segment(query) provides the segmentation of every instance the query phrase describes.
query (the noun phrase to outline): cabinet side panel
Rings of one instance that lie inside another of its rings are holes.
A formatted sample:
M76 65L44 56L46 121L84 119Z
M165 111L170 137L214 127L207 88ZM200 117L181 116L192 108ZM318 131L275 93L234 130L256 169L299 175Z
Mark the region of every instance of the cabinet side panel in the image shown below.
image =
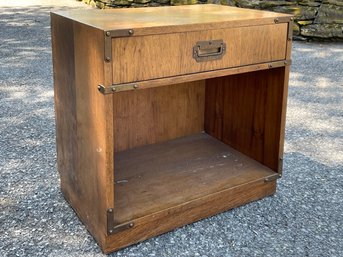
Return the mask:
M209 134L228 144L232 147L276 171L278 170L280 143L284 128L280 128L285 125L281 123L282 109L286 107L283 103L284 99L284 91L285 68L283 67L263 71L247 73L224 77L206 80L205 122L205 131Z
M85 223L93 229L92 233L103 247L107 231L107 209L114 207L114 190L113 145L113 130L112 125L113 119L112 112L113 104L111 95L105 96L98 91L97 86L105 83L104 54L104 32L100 30L75 22L74 27L75 49L75 83L76 89L77 127L78 155L77 169L79 180L79 189L82 194L79 203L82 210Z
M113 105L111 96L105 96L98 92L97 85L104 83L104 60L103 56L104 40L103 32L79 23L67 20L61 17L52 15L55 85L57 136L59 171L61 175L61 185L64 195L85 225L102 247L104 245L107 229L107 221L106 212L108 208L113 208L114 203L113 194L113 148L112 109ZM59 23L64 24L60 27ZM106 115L107 111L111 114Z
M75 70L74 47L74 38L73 21L66 19L64 19L57 15L51 14L52 51L53 55L54 98L55 106L56 134L56 139L57 157L58 169L60 176L61 184L64 194L67 199L71 199L74 193L72 185L76 182L77 179L74 173L76 169L77 139L75 135L77 127L76 114L76 107L75 96L76 92L75 85Z

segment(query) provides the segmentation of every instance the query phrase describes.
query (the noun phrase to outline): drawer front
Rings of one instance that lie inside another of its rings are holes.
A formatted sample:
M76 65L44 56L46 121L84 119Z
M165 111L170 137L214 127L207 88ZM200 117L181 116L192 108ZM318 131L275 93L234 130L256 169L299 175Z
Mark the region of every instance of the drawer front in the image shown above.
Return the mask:
M280 60L285 59L288 26L287 22L278 24L202 31L168 34L131 37L112 38L113 74L113 84L125 83L180 75L214 70L247 65ZM212 47L210 41L214 42Z

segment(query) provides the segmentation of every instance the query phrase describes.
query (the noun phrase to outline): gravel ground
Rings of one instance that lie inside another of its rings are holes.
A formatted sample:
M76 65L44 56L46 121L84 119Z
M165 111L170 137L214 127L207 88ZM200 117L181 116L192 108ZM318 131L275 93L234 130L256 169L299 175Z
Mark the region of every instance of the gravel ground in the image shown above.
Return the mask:
M338 43L295 43L293 49L293 64L290 79L289 101L287 117L284 170L284 177L279 181L277 193L273 196L195 223L127 248L111 255L140 257L157 256L214 256L218 257L235 256L343 256L343 130L343 45ZM84 4L71 0L46 1L0 1L0 256L103 256L97 245L65 201L60 191L56 165L52 75L49 18L49 11L70 8L89 8Z

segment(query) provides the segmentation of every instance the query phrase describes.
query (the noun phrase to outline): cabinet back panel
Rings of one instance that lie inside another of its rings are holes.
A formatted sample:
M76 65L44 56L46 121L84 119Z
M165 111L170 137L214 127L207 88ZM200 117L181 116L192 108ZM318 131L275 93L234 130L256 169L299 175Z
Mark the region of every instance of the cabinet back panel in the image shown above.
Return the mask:
M205 82L203 80L193 82L139 90L122 92L113 94L114 137L115 151L117 152L144 145L157 143L180 137L198 133L204 130L204 113L205 91Z

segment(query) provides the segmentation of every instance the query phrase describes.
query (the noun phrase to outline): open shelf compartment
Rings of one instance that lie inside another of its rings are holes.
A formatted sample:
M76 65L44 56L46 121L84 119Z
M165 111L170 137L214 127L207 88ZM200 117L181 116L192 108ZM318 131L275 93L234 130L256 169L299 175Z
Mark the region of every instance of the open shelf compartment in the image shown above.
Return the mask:
M205 133L200 133L152 145L147 145L124 151L118 153L116 159L116 169L118 170L115 183L116 189L116 206L115 217L117 223L124 223L134 219L197 199L217 192L271 176L275 174L271 169L244 155Z
M257 181L263 181L267 178L275 178L278 174L281 125L284 67L269 70L247 73L140 90L136 91L120 92L113 95L114 109L114 135L115 155L114 164L115 170L114 179L114 223L118 225L130 223L135 220L193 202L193 204L203 198ZM240 196L236 196L238 203Z

